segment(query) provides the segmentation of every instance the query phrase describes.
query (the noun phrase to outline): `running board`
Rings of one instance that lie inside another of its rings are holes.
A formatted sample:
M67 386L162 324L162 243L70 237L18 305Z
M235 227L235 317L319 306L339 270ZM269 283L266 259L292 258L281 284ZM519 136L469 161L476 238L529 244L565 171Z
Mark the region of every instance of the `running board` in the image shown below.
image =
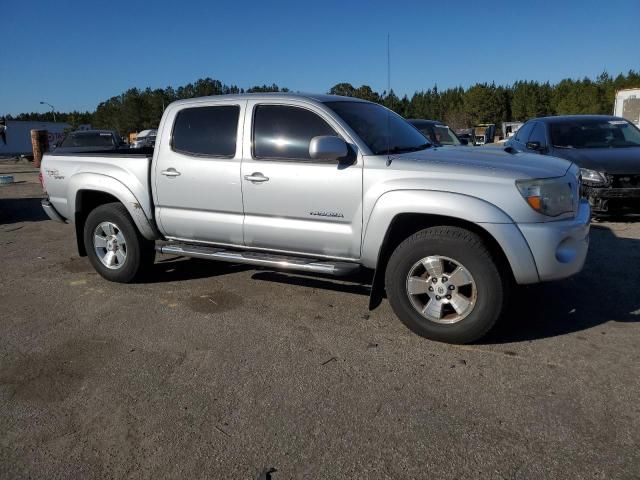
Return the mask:
M353 272L359 268L359 264L347 262L333 261L327 261L309 258L248 251L227 250L221 248L182 244L156 245L156 250L161 253L221 261L240 264L247 264L278 269L287 269L340 276Z

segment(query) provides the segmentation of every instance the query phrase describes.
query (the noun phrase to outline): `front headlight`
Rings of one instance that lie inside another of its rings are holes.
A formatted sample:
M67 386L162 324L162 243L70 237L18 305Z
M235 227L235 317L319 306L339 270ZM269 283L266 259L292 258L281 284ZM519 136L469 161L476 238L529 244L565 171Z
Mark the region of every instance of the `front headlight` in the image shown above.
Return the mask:
M556 216L573 211L574 199L574 195L572 187L565 176L556 178L527 180L517 180L516 185L521 194L526 201L535 211L548 216Z
M583 184L584 183L592 184L602 184L606 183L606 178L604 174L595 170L583 168L580 169Z

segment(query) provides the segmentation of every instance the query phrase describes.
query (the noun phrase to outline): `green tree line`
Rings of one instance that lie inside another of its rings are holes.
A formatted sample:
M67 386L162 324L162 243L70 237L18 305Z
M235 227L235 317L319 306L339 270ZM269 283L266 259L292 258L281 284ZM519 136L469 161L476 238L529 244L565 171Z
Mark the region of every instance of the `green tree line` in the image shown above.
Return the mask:
M348 83L339 83L330 88L328 93L360 98L383 104L406 118L424 118L442 120L454 128L464 128L480 123L500 123L504 121L523 120L539 116L569 114L612 114L615 92L621 89L640 87L640 72L631 70L614 77L605 72L594 79L565 79L555 84L532 81L518 81L508 86L501 86L494 83L477 83L467 88L457 87L440 90L437 86L416 92L410 97L406 95L400 98L392 91L377 92L367 85L356 87ZM204 78L177 88L151 89L132 88L99 104L94 112L56 112L57 120L69 123L75 127L81 124L91 124L96 128L116 129L123 135L144 129L157 127L165 107L175 100L212 95L259 92L285 92L290 91L275 84L250 87L246 90L211 78ZM39 113L22 113L6 119L53 121L53 112Z

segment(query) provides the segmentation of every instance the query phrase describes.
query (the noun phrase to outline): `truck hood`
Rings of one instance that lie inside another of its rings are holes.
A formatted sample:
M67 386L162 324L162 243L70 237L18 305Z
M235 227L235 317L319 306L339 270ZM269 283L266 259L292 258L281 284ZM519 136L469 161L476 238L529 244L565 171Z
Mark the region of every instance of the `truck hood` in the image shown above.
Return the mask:
M420 151L392 156L392 168L397 169L417 170L427 166L431 169L452 169L461 170L465 173L518 179L525 178L542 178L559 177L565 175L571 165L570 161L550 156L524 153L509 153L502 148L488 147L437 147Z
M624 148L604 148L582 149L554 149L554 155L571 161L580 167L595 170L612 174L640 174L640 147L626 147Z

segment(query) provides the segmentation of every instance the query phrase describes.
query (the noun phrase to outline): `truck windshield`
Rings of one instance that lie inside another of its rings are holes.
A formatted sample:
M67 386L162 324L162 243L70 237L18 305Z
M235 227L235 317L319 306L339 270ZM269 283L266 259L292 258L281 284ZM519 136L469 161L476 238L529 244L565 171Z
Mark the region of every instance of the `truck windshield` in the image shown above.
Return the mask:
M410 124L400 116L377 104L361 102L337 101L339 102L329 102L325 104L344 120L360 137L374 154L378 155L408 152L422 150L431 146L423 135Z
M625 120L614 119L610 120L605 119L599 120L574 120L551 124L550 129L552 142L555 147L580 149L593 148L619 148L640 146L640 130Z

